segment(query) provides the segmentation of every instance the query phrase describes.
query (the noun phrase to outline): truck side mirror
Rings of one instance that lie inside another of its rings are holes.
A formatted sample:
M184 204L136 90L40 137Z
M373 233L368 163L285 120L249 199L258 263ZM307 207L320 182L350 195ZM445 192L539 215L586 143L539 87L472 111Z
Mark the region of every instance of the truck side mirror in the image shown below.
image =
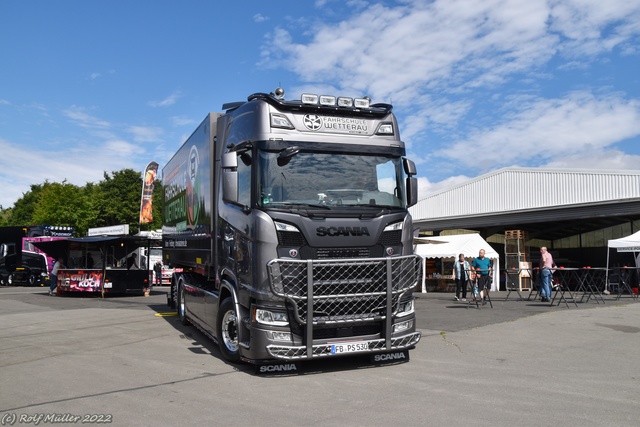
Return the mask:
M412 161L406 158L403 159L403 164L404 170L407 175L412 176L416 175L417 171L416 170L415 163Z
M406 183L407 205L409 207L415 205L418 201L418 185L417 178L411 177L406 178Z
M409 176L406 180L406 184L407 204L408 207L412 206L416 204L418 200L418 187L417 178L414 178L417 172L414 162L404 157L403 162L403 166L405 173Z
M222 197L225 202L233 203L237 203L238 199L238 174L237 170L238 164L237 153L233 152L223 153L221 160L222 174Z

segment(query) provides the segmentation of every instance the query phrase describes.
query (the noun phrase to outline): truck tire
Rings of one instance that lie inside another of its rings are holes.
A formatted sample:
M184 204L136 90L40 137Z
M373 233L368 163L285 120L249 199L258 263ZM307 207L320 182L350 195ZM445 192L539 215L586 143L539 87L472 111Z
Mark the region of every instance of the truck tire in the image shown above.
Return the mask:
M228 361L232 363L240 363L238 328L240 327L238 318L232 298L226 297L222 302L219 308L217 319L217 334L219 347L223 357Z
M177 307L178 315L180 322L184 325L188 325L189 322L186 314L185 297L185 290L183 285L180 283L178 284L177 299Z
M176 286L171 285L169 290L167 294L167 304L170 308L174 309L176 308L177 294Z
M31 286L35 286L37 281L36 277L34 273L30 273L28 277L28 284Z
M13 274L9 274L7 277L7 284L8 286L12 286L13 284Z

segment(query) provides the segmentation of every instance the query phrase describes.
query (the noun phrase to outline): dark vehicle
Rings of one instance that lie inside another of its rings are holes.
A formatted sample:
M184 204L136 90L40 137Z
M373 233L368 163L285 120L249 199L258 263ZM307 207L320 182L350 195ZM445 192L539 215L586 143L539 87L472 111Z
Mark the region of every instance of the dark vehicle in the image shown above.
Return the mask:
M413 227L407 208L417 202L416 165L406 158L391 104L370 104L369 98L350 98L304 94L300 100L286 101L280 88L273 94L254 93L246 102L224 104L225 113L210 113L163 169L164 207L163 242L164 262L176 268L167 302L177 308L181 321L192 323L219 344L223 357L232 362L243 361L266 366L277 361L295 361L369 353L388 360L414 347L422 335L416 330L413 291L421 274L421 259L413 253Z
M0 285L20 285L43 286L48 283L50 263L46 256L36 251L31 244L31 241L41 238L54 239L61 239L74 235L74 230L70 227L46 226L31 226L27 227L0 227Z

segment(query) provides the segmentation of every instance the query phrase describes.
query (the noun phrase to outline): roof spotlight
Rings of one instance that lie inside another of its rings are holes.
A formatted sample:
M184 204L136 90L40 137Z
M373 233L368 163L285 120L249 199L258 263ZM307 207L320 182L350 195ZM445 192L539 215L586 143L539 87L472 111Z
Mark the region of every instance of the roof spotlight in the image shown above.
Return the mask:
M283 88L279 87L275 89L274 94L278 99L283 99L285 94L285 92Z

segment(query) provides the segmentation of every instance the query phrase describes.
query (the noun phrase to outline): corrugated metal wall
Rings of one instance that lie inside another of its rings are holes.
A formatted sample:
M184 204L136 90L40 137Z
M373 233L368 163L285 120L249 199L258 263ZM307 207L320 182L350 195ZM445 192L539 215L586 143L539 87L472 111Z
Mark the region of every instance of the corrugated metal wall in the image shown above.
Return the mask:
M414 221L419 220L446 217L455 217L535 209L567 205L575 205L640 197L640 171L594 171L509 168L499 170L479 177L456 187L428 196L410 209Z

